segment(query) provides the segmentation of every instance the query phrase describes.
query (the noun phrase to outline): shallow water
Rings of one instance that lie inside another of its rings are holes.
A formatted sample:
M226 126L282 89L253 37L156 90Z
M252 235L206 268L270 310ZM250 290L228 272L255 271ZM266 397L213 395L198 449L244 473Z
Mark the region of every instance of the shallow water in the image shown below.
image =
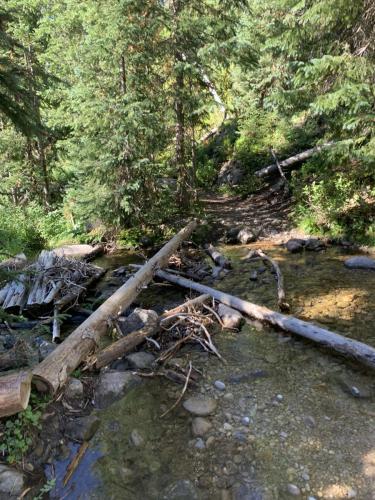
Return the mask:
M215 414L208 418L214 426L204 439L204 449L198 449L191 433L191 416L180 407L163 419L159 416L177 400L181 388L161 379L149 380L109 408L99 412L102 423L79 467L65 489L59 480L53 494L55 498L162 499L288 499L287 486L289 482L299 487L302 499L308 497L340 499L354 497L363 500L375 500L375 393L374 376L356 364L325 351L306 341L277 332L256 322L249 321L240 333L218 332L213 339L227 364L196 350L179 353L181 364L190 360L205 373L196 392L215 397L219 403ZM278 261L284 275L287 298L292 314L375 346L375 271L347 270L343 264L346 256L341 249L330 249L323 253L288 254L283 248L262 242L262 249ZM247 247L227 247L222 250L234 260L234 270L218 285L222 290L277 310L275 278L268 270L260 274L257 283L249 280L250 270L261 267L260 262L249 264L242 261L248 250L261 245L251 245ZM138 298L141 306L151 307L153 302L170 304L184 297L185 293L170 287L152 286ZM144 442L139 446L133 445L129 435L136 430ZM212 387L216 379L226 382L226 390L221 392ZM67 461L55 463L56 471L64 471L73 454ZM251 424L243 426L241 420L248 416Z

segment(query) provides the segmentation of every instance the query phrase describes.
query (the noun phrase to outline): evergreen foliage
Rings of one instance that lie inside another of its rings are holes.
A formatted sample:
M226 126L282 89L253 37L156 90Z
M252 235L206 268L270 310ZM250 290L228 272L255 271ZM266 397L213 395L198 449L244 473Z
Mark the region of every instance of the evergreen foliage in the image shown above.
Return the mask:
M63 240L91 240L151 232L194 208L197 188L215 187L215 175L223 162L235 156L246 167L248 176L240 191L256 189L253 171L270 163L270 146L283 158L330 139L338 146L306 163L293 177L297 219L307 228L371 241L374 237L375 159L374 119L375 99L374 83L375 9L372 0L263 0L64 0L9 0L0 13L0 243L12 252ZM221 130L209 140L200 140L214 126Z

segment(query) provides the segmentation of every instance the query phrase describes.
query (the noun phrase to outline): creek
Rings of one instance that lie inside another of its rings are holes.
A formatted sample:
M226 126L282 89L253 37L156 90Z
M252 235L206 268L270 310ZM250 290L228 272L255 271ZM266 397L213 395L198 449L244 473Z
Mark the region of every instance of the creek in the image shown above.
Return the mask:
M196 394L217 399L218 406L215 412L206 419L213 425L201 439L192 435L192 417L181 405L162 419L161 414L175 402L182 388L160 378L149 379L105 410L96 410L101 424L80 464L66 487L62 486L62 478L79 445L70 442L70 455L47 466L47 477L57 476L56 487L49 493L52 498L87 499L106 499L227 500L274 500L292 497L334 499L354 498L370 500L375 498L375 376L356 364L327 352L310 342L281 333L249 319L240 332L217 331L213 339L227 364L197 349L185 348L178 353L178 361L185 366L190 361L204 373L197 389L188 391L186 397ZM251 248L261 248L278 262L284 275L287 300L291 306L291 314L375 346L375 272L367 270L349 270L342 265L347 255L344 249L334 247L319 253L290 254L282 247L265 241L244 247L222 247L222 252L233 260L234 269L215 286L234 295L277 310L275 277L259 263L245 263L241 260ZM182 301L188 293L170 286L151 285L138 298L137 305L161 310ZM134 255L126 254L103 258L98 263L112 269L138 260ZM213 385L217 379L225 383L225 390L219 390ZM249 277L252 270L258 270L257 281L251 281Z

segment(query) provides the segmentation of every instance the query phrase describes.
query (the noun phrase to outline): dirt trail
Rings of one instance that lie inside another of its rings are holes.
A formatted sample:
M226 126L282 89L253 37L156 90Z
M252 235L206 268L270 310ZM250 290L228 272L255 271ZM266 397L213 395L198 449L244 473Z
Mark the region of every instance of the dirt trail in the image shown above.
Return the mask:
M293 222L291 218L293 200L290 198L284 198L280 195L264 190L244 199L240 196L228 196L211 193L202 195L201 199L207 219L215 223L224 231L235 226L245 226L254 230L257 232L261 229L260 239L270 239L283 241L291 237L295 237L301 234L293 227Z

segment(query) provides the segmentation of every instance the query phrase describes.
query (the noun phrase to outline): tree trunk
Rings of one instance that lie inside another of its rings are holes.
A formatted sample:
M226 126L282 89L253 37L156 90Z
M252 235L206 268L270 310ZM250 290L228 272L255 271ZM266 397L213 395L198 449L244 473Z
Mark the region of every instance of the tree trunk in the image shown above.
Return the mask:
M29 400L31 389L31 372L16 372L0 378L0 418L12 415L26 409Z
M280 328L285 331L293 333L315 342L322 346L333 350L341 355L348 356L365 365L375 370L375 349L363 343L351 339L291 316L287 316L264 307L251 303L229 294L222 292L201 284L161 271L157 271L156 276L175 284L201 293L208 294L217 300L254 318L271 324Z
M292 165L295 163L301 162L311 157L316 153L320 152L327 148L332 147L335 143L327 143L320 146L317 146L289 158L283 161L279 162L279 165L273 164L261 169L256 171L255 174L258 177L265 177L279 172L279 169Z
M33 370L33 382L39 391L54 393L65 383L70 373L95 349L100 339L107 331L109 321L121 315L124 310L130 305L141 291L144 285L150 282L156 269L162 267L167 263L169 258L176 250L182 241L188 238L197 225L195 221L192 221L176 235L131 278L108 299L41 363Z

